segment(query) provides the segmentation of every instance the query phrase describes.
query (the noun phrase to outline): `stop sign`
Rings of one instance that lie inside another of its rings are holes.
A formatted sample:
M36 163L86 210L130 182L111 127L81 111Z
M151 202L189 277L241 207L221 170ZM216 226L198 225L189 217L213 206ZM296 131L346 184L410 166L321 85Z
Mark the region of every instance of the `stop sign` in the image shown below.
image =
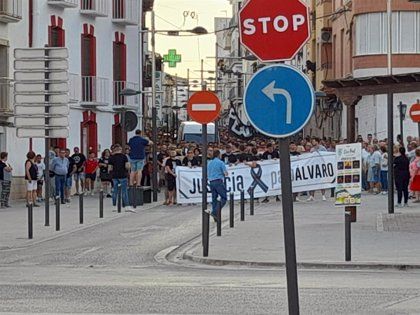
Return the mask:
M411 118L413 122L420 123L420 103L416 103L411 106L409 113Z
M244 4L239 13L240 40L243 45L263 62L269 62L290 60L294 57L310 38L309 13L309 9L306 4L299 0L250 0Z

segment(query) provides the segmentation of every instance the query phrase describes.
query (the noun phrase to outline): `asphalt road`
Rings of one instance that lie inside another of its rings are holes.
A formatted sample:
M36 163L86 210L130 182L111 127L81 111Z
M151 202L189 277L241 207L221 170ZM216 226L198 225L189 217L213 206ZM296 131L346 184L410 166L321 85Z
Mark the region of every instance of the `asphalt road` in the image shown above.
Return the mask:
M285 282L285 271L280 269L253 269L230 267L214 267L182 263L164 262L163 257L166 249L180 245L196 237L201 231L201 214L197 207L161 207L129 215L20 250L0 251L0 313L120 313L201 314L287 314L287 300ZM301 314L411 314L420 313L420 272L389 270L299 270Z

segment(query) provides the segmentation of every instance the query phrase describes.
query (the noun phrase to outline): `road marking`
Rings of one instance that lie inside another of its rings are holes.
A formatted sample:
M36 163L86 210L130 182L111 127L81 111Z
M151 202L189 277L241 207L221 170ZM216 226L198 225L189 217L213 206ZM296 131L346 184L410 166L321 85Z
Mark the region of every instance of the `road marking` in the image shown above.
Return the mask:
M216 104L192 104L192 111L216 111L216 108L217 110Z

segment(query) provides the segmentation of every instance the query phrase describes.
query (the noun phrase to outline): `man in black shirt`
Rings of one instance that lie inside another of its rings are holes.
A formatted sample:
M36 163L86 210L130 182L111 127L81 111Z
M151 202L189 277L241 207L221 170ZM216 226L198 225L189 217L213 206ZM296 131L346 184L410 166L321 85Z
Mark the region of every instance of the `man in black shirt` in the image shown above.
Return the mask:
M66 203L70 203L70 197L72 185L72 177L76 171L77 167L75 162L73 158L70 155L70 149L66 149L66 153L65 155L67 158L69 162L68 172L66 177L65 186L65 201Z
M118 188L120 186L122 197L122 205L126 212L136 212L129 206L128 191L128 171L130 168L130 164L126 155L122 152L122 148L118 143L114 147L114 153L110 156L109 160L109 164L111 171L114 189L112 195L112 201L114 208L117 204Z
M279 155L278 151L274 150L273 144L269 143L267 145L267 150L263 153L262 158L264 160L279 159Z
M193 151L191 149L187 152L187 156L183 159L182 164L184 166L191 167L195 167L199 166L199 162L195 156L194 155Z
M279 155L278 151L274 150L273 144L272 143L268 143L267 146L267 150L263 153L262 158L264 160L266 160L279 159ZM267 196L262 202L262 203L266 203L269 202L269 198ZM276 201L280 201L280 200L279 196L276 196Z
M232 147L229 143L226 147L226 151L222 156L222 161L226 164L234 164L237 162L237 158L236 157L232 151Z
M300 152L297 151L297 146L294 142L290 142L289 149L291 157L292 156L296 156L300 155Z
M76 166L76 170L74 174L75 185L76 189L76 195L79 195L80 191L79 190L79 182L80 180L81 190L83 193L84 189L84 170L86 159L86 158L80 151L78 147L74 147L74 154L70 157L72 157Z
M240 145L239 147L239 151L236 155L237 162L235 163L243 163L249 161L250 157L250 155L245 151L245 147L244 145Z

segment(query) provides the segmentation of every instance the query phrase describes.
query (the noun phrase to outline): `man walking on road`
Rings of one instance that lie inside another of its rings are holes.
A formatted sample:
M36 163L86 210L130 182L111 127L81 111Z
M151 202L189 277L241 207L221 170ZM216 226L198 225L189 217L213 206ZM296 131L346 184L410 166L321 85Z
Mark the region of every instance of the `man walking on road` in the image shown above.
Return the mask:
M130 167L127 156L122 153L122 148L119 144L115 144L113 153L109 159L109 165L112 177L113 183L114 188L112 194L112 201L114 208L117 204L117 200L119 188L118 190L119 185L122 199L122 206L126 212L135 212L129 205L128 193L127 186L127 174Z
M61 202L61 204L65 204L65 197L64 193L66 181L66 177L68 173L69 165L69 161L66 157L65 155L66 153L64 149L59 150L59 156L53 159L51 166L51 170L54 172L55 176L55 184L56 192L55 192L57 197L60 196Z
M131 169L130 178L130 186L140 186L141 182L143 168L145 164L145 160L146 156L145 149L147 145L152 145L153 142L141 136L141 130L136 130L135 136L130 139L128 144L130 148L130 153L129 153Z
M228 173L224 162L220 160L220 150L215 150L213 154L213 159L209 163L207 168L208 170L208 179L210 183L210 187L212 196L212 210L206 210L206 212L210 214L217 223L218 198L220 197L220 212L227 201L227 193L225 184L224 180Z

